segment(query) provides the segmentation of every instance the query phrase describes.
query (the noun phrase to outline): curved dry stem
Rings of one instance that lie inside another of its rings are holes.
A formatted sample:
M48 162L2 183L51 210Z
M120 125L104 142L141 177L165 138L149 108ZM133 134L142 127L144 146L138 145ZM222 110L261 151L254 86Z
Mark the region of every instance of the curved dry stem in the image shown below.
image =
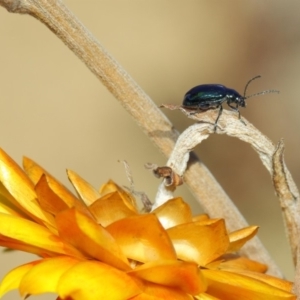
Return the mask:
M298 247L297 252L297 263L295 275L294 283L292 292L297 295L297 299L299 300L300 298L300 247Z
M86 65L111 92L116 97L154 143L166 156L169 156L179 135L170 122L162 113L151 100L125 71L106 51L90 33L62 3L60 0L0 0L0 5L6 8L8 11L17 13L28 14L40 20L64 42ZM199 202L207 202L207 199L215 199L209 202L223 203L220 207L207 203L206 209L211 215L226 216L230 220L234 214L234 221L229 221L229 227L233 230L241 224L246 224L245 220L223 190L203 164L193 155L193 161L190 162L188 170L185 174L185 181ZM270 272L275 275L279 275L279 271L277 267L271 260L264 248L257 243L255 247L247 254L250 255L252 251L261 252L264 257L263 262L267 263L270 267Z
M282 211L286 229L287 235L288 236L292 252L294 264L296 267L297 263L300 227L300 222L299 193L290 173L285 165L283 156L284 146L282 139L278 144L273 155L272 160L272 177L275 191L280 201Z
M276 146L250 123L243 120L246 124L246 126L236 117L236 113L229 111L224 111L218 123L217 134L226 134L239 139L250 144L258 154L263 164L271 175L275 191L279 199L285 223L287 236L291 247L294 263L296 266L297 258L297 248L299 243L300 231L299 225L300 221L299 193L290 173L287 168L284 161L283 156L284 145L282 139ZM183 177L190 176L188 161L190 151L207 138L214 132L213 125L218 112L214 110L203 113L201 112L194 114L180 106L168 105L163 105L163 107L174 109L179 109L190 118L199 121L187 129L181 134L171 155L166 166L170 167L181 177L187 168L187 174ZM228 209L227 203L225 203L216 198L209 198L201 197L201 203L205 210L213 217L221 216L214 213L220 209L223 211L223 216L226 220L230 228L246 226L246 224L242 222L238 211ZM157 195L157 202L161 204L166 201L171 192L162 184ZM197 182L200 179L196 178Z

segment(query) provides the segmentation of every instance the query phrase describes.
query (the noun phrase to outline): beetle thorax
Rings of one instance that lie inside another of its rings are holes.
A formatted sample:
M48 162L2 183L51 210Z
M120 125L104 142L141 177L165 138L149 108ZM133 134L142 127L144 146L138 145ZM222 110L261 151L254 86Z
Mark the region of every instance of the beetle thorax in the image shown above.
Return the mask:
M240 94L235 91L231 92L233 93L228 93L226 96L228 105L229 104L234 103L238 105L239 106L244 107L246 106L245 97L241 96Z

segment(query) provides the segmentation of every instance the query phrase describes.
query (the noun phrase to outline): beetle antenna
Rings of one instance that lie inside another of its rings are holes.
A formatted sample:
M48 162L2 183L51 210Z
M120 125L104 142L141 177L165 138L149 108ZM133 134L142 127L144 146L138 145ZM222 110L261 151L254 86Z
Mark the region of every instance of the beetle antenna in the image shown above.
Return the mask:
M244 99L248 99L255 96L263 95L269 93L281 93L277 90L267 90L257 93L251 95L244 98Z
M249 80L246 85L244 91L244 99L248 98L247 96L246 98L246 93L249 85L252 81L261 77L261 75L258 75L254 77Z

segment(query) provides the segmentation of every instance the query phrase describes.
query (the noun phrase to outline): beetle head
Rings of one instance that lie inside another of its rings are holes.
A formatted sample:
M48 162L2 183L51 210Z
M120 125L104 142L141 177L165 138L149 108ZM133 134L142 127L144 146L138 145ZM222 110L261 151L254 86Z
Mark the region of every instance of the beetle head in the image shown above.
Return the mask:
M238 92L232 89L228 89L228 92L226 96L228 104L229 103L235 103L239 106L244 107L246 106L245 99L245 97L240 95Z

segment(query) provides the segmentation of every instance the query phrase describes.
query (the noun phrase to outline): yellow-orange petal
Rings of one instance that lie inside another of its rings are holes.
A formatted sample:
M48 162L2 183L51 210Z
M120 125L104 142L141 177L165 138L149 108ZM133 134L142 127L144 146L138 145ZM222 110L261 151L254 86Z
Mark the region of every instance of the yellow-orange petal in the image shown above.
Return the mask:
M119 190L119 186L112 180L109 180L109 181L102 185L99 191L100 195L103 196L109 193L114 192Z
M5 275L0 284L0 299L5 294L12 290L17 289L19 286L20 282L25 274L34 266L36 262L32 262L15 268Z
M35 162L29 158L24 156L23 159L23 168L28 177L34 185L38 182L43 174L49 174L44 169Z
M21 251L38 255L38 256L46 258L47 257L51 257L55 255L54 253L47 251L46 251L35 246L32 246L19 241L14 240L9 238L4 237L0 235L0 243L2 247L5 247L9 249L7 250L17 250Z
M206 293L202 293L193 297L196 299L199 300L222 300L219 298L217 298Z
M240 257L237 255L231 255L225 254L227 255L222 256L220 260L219 261L215 261L210 264L206 265L207 268L211 269L215 268L227 270L227 269L244 270L245 270L262 273L266 272L268 268L266 265L260 263L249 259L245 257Z
M161 223L165 229L176 226L177 225L190 222L192 221L192 214L189 205L184 202L181 197L180 197L169 200L165 203L154 210L153 212L158 218Z
M3 203L2 204L2 200L0 197L0 213L3 213L16 216L17 217L21 217L26 218L26 216L21 214L20 212L16 211L16 209L12 209L12 208L8 206Z
M142 265L137 267L133 270L128 273L144 280L159 284L178 288L191 295L196 295L206 290L206 284L201 272L195 263L191 263L173 260L171 261L162 260L164 261L157 261L146 263Z
M57 228L60 236L69 243L89 256L97 259L122 270L130 270L129 263L126 257L115 240L107 230L93 220L75 209L69 209L60 213L56 216Z
M49 211L54 216L61 211L66 209L70 207L75 207L79 211L83 213L89 217L94 218L90 211L88 209L86 205L80 200L76 198L62 185L53 178L51 176L43 174L38 182L35 187L37 194L39 198L38 200L41 206L45 211Z
M79 196L84 202L87 206L91 205L94 201L100 198L100 194L95 188L76 173L74 171L68 170L67 169L67 174L69 179L76 191Z
M135 198L129 193L128 193L114 182L111 180L108 181L108 182L101 187L99 193L100 191L101 196L103 196L109 193L113 192L118 191L126 204L128 207L132 206L133 208L133 210L137 210L137 206Z
M227 252L235 252L239 250L246 242L255 236L257 232L259 227L257 226L251 226L244 228L230 233L229 236L230 244L228 249Z
M199 215L193 216L192 221L196 222L205 221L209 220L210 219L208 215L206 214L201 214Z
M253 278L257 279L270 285L285 291L290 292L291 292L293 287L293 283L289 281L285 280L272 276L263 273L259 273L247 270L239 270L233 269L235 270L227 270L229 271L247 276Z
M34 190L34 186L24 172L11 157L10 157L0 148L0 193L23 212L36 220L37 222L41 223L43 222L48 224L53 222L52 216L42 211L38 204L36 200L37 196Z
M225 226L224 219L217 219L215 220L210 220L209 225L203 225L202 221L198 222L188 223L169 228L167 231L172 241L179 259L186 261L191 261L196 263L201 266L204 266L225 253L229 245L229 241Z
M139 294L136 296L132 298L129 299L132 300L182 300L193 300L193 297L191 296L179 289L168 287L161 285L156 284L149 282L145 282L144 286L145 285L143 293Z
M101 262L91 261L86 261L77 264L64 273L60 279L57 288L59 296L63 299L68 297L74 300L87 300L104 299L125 300L130 299L141 292L140 285L131 277L125 273Z
M49 186L45 174L43 174L38 182L35 187L35 191L36 191L38 197L38 201L43 210L48 212L55 216L59 212L68 208L68 205L56 194L55 194Z
M77 250L70 245L66 244L57 236L53 234L46 228L38 224L28 220L10 215L0 213L0 245L7 246L6 241L11 242L29 245L33 252L34 253L44 256L52 256L55 254L64 254L73 256L78 257L84 257Z
M140 262L147 262L156 260L171 259L169 260L176 259L176 254L171 241L168 235L157 218L154 214L147 214L143 215L135 216L119 220L113 223L106 228L117 241L120 246L127 257Z
M26 173L33 183L36 185L44 173L46 176L47 182L54 193L58 195L68 206L68 207L72 207L76 206L79 201L78 200L69 190L56 179L48 172L35 162L32 160L24 156L23 161L23 167Z
M247 299L264 300L268 299L273 300L296 300L296 296L295 296L290 293L274 287L261 281L242 275L225 271L213 270L202 270L203 274L207 281L208 285L207 293L212 295L218 297L223 300L236 300Z
M130 204L128 207L128 202L125 202L123 198L118 191L116 191L111 193L107 194L94 202L94 203L90 205L89 209L95 218L98 223L105 227L109 225L114 222L124 218L132 216L137 215L137 210Z
M63 274L69 269L73 266L80 262L79 260L66 256L57 257L46 259L41 260L30 269L22 278L19 285L19 291L22 297L26 297L29 295L36 295L49 292L57 293L57 286L58 282Z

